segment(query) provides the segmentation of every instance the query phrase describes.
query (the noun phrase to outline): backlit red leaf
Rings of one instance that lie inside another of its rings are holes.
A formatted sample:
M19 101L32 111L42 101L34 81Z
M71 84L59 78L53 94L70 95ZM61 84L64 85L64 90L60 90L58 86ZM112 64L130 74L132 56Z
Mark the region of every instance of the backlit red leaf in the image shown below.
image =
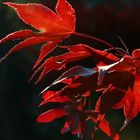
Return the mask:
M48 123L53 121L54 120L62 117L68 115L68 114L64 109L60 108L56 108L56 109L49 110L42 114L37 118L37 121L40 123Z
M136 59L140 58L140 49L137 49L132 52L132 56L135 60Z
M64 66L65 68L66 64L81 60L82 59L89 57L89 54L83 51L79 52L69 52L62 55L51 57L44 62L33 74L31 78L32 79L39 71L43 70L41 74L36 83L37 83L49 72L53 70L61 70Z
M45 99L49 99L51 96L55 96L56 91L50 91L52 90L48 91L42 94L42 97L45 101Z
M30 25L40 31L45 32L49 35L47 36L60 35L65 35L71 34L74 30L75 24L75 20L74 11L70 4L64 0L60 1L58 1L57 8L56 8L59 15L58 15L46 6L39 4L34 4L36 3L30 4L32 3L26 4L18 4L10 2L5 2L3 3L15 9L18 15L25 23ZM66 12L65 14L62 12ZM67 20L67 21L64 20L68 19ZM68 21L72 20L71 21L71 22Z
M41 43L46 42L47 38L45 37L33 37L29 38L21 42L11 49L4 57L0 59L0 62L7 58L9 55L22 49L26 47L27 47Z
M48 42L48 44L44 44L41 49L39 57L36 62L33 68L33 69L37 67L43 59L57 47L57 44L61 41L59 40L55 40L51 42Z
M86 51L93 59L96 65L97 64L103 62L105 64L110 64L115 62L119 60L119 58L111 53L109 53L105 51L99 50L84 44L76 44L78 45L68 46L59 46L62 48L68 49L70 51L75 52L82 51Z
M17 39L21 39L33 36L36 34L34 33L30 30L25 29L27 30L22 30L14 32L8 35L2 39L1 38L0 43L4 43L10 40Z
M26 23L41 31L48 31L48 32L53 29L55 29L54 23L56 23L58 25L60 21L59 22L59 17L51 10L47 7L44 6L40 4L34 4L36 3L30 4L19 4L8 2L3 3L7 5L10 7L14 8L16 11L19 17Z
M70 131L69 124L66 122L68 121L66 121L62 129L61 130L61 134L63 134L69 131Z
M137 49L132 52L132 56L134 59L135 66L140 68L140 49ZM138 72L139 74L139 69Z
M39 106L41 106L47 103L52 102L65 103L66 103L70 102L70 98L69 100L66 96L59 96L62 94L58 91L59 92L51 91L46 91L48 92L44 92L42 98L44 99Z
M117 133L107 121L108 120L104 119L100 122L99 123L98 125L101 130L112 139L115 140L120 140L119 134Z
M127 97L125 105L124 110L125 117L129 120L131 120L137 116L140 111L140 77L139 75L135 75L135 80L133 88L133 90L129 89L128 90Z
M56 6L56 10L59 16L60 16L65 27L66 28L70 31L74 31L75 29L75 20L76 22L75 12L71 5L65 0L58 0L58 2Z

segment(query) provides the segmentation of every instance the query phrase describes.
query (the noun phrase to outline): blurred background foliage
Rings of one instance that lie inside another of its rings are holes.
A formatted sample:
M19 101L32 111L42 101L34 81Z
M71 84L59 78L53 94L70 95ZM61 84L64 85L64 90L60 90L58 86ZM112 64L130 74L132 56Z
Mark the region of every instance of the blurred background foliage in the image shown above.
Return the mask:
M63 125L64 120L65 118L57 120L52 123L48 124L38 124L36 121L37 116L43 111L36 106L41 102L41 98L39 95L40 91L48 85L50 82L58 76L55 72L50 74L45 78L38 85L34 85L33 82L27 83L28 80L31 75L31 70L34 63L37 58L39 49L39 45L33 47L25 49L11 56L6 60L0 64L0 132L0 140L48 140L60 140L58 139L64 140L68 139L73 140L78 139L69 133L62 135L60 133L60 129ZM68 0L73 6L77 14L77 18L76 31L96 36L106 40L118 47L123 47L117 37L118 34L129 48L130 52L134 49L140 47L140 34L140 0ZM0 0L0 38L14 31L23 29L28 28L32 28L21 21L13 10L2 4L3 0ZM139 140L140 126L140 116L133 120L123 132L121 132L121 136L122 140ZM118 131L124 120L121 109L120 111L111 111L108 115L108 119ZM96 42L89 40L77 37L71 37L65 41L64 44L68 44L85 43L92 46L96 48L105 49L106 47ZM53 11L57 0L8 0L12 2L24 3L35 2L44 4L53 9ZM13 45L19 42L17 41L11 41L1 46L0 57L2 57ZM95 136L95 140L109 140L109 138L104 135L99 131ZM90 63L84 62L81 64L88 66L93 65Z

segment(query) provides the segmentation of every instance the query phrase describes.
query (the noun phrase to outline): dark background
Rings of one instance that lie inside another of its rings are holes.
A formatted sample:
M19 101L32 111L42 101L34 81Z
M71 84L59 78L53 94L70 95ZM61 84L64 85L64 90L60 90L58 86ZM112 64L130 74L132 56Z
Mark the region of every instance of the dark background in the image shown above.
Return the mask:
M41 102L41 98L39 95L40 91L48 85L56 76L54 73L49 75L42 80L38 85L34 85L33 82L27 83L28 80L31 75L32 66L37 58L39 51L39 45L23 50L11 56L6 60L0 64L0 140L32 140L30 139L39 140L60 140L58 139L64 140L69 139L74 140L77 138L69 133L62 135L60 133L60 129L63 125L64 120L60 119L48 124L38 124L36 121L37 116L42 112L37 106ZM128 47L131 53L134 48L139 48L140 42L140 0L68 0L73 6L77 14L77 18L76 31L95 36L102 38L111 43L117 47L123 47L117 37L118 34ZM2 0L0 2L0 38L14 31L23 29L28 28L32 28L23 23L17 16L15 12L6 6L2 5ZM122 140L139 140L140 126L140 115L133 120L123 132L121 132L121 136ZM106 47L96 42L89 40L77 37L70 37L69 39L65 40L64 44L68 44L85 43L92 46L96 48L101 48L105 49ZM122 111L112 111L108 117L113 126L118 130L123 123L124 117L123 119ZM10 0L13 2L25 3L32 2L39 2L44 4L53 9L57 1L51 0ZM2 57L13 45L19 42L17 41L10 41L10 42L0 45L0 57ZM95 140L109 140L109 138L104 135L99 131L95 136Z

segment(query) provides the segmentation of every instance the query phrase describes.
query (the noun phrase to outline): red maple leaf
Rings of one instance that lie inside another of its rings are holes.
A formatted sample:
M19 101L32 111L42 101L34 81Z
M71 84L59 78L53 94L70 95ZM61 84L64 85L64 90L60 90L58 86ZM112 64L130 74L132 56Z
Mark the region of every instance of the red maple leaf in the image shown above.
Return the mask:
M75 32L75 23L76 21L75 12L71 5L65 0L58 0L56 7L56 13L47 7L40 4L19 4L8 2L3 3L15 10L22 21L38 30L38 33L27 29L12 33L0 40L0 43L4 43L7 41L17 39L25 39L11 49L1 60L1 61L11 54L20 50L26 47L42 43L45 43L41 48L40 55L33 68L35 69L49 53L53 51L62 40L73 34L91 39L99 42L111 48L111 50L115 50L119 55L118 57L107 50L98 50L84 44L78 44L70 46L58 46L62 49L66 49L67 52L63 54L50 57L40 66L34 72L31 79L39 72L42 71L36 82L38 82L49 72L53 70L60 70L64 68L69 64L89 57L93 59L93 61L96 66L93 68L86 68L82 66L76 66L71 68L66 71L51 84L42 91L42 96L43 100L39 106L54 103L59 103L60 106L52 109L49 109L38 117L37 121L40 122L47 123L64 116L67 118L63 128L61 130L61 134L69 131L77 135L80 139L84 137L93 140L95 131L99 128L101 130L107 135L114 140L119 140L119 135L106 120L106 114L111 108L118 109L123 108L126 120L121 129L125 127L129 121L136 117L140 111L140 48L133 51L132 55L125 54L121 49L116 48L109 43L101 39ZM51 87L59 83L63 83L64 87L58 91L52 90L47 90ZM97 93L99 97L95 107L91 105L91 97ZM92 128L86 124L90 119L95 126ZM96 92L101 91L101 95ZM119 57L122 57L120 60Z
M14 9L15 9L18 15L22 21L38 30L40 32L32 32L31 30L27 30L27 29L15 32L10 34L4 38L0 40L0 44L10 40L17 39L24 39L26 40L22 41L17 45L10 50L1 60L2 61L3 60L9 55L26 47L42 43L46 43L42 46L41 50L40 55L34 67L35 68L42 61L45 56L56 48L58 43L59 43L65 38L74 33L75 27L75 23L76 19L75 16L75 12L71 5L65 0L58 0L58 2L56 6L56 13L47 7L40 4L31 3L27 4L19 4L8 2L4 2L4 4L5 4Z
M98 73L96 68L91 69L82 67L83 66L77 66L70 69L64 73L48 87L44 90L43 90L42 94L43 100L40 106L45 105L49 103L59 103L63 105L63 110L67 111L68 112L67 117L67 119L64 126L61 131L63 133L70 131L74 134L75 134L79 135L82 139L82 137L88 137L89 139L93 139L94 135L96 129L99 128L106 134L110 137L115 140L119 140L119 136L117 132L115 132L105 119L104 117L102 121L101 118L98 122L98 114L96 111L96 117L90 112L94 112L94 110L92 109L86 109L91 107L90 101L87 101L96 90L97 89ZM71 53L84 52L85 56L88 57L92 57L95 61L97 64L101 62L105 64L110 62L115 62L119 59L112 54L107 52L94 49L86 45L80 44L77 45L64 47L62 48L64 48L68 49ZM60 91L49 91L50 86L54 86L54 85L59 83L62 82L66 84ZM85 125L89 117L97 126L91 129L86 125ZM70 62L75 60L68 53L66 54L70 56ZM43 120L40 116L38 122L45 120L43 116ZM45 116L48 116L49 112L51 111L47 111ZM49 68L50 65L46 65L45 67ZM48 122L48 118L46 117L46 121L43 122ZM59 118L59 114L56 118L56 119ZM59 57L61 56L57 56L55 57ZM66 57L62 57L63 59ZM67 64L66 62L63 64ZM110 105L109 108L111 108ZM62 115L63 117L63 112Z
M54 102L61 103L62 105L62 107L49 110L42 114L38 117L37 121L43 123L47 123L59 118L65 116L67 117L66 121L61 131L62 134L68 132L66 131L71 131L74 135L76 134L80 139L83 138L87 138L91 140L93 140L94 136L94 134L98 128L114 140L119 140L119 136L118 134L105 119L98 121L98 113L92 110L88 110L84 108L83 103L86 96L81 96L75 93L76 94L69 94L71 93L66 94L63 89L60 91L55 92L53 91L48 91L43 94L44 101L40 104L43 105L47 103ZM95 126L91 128L91 127L87 125L87 122L91 119L93 124L94 122Z
M108 86L110 82L111 87L112 85L116 87L116 89L114 89L114 92L108 90L107 97L105 93L103 96L98 103L98 110L100 107L100 110L103 103L104 105L104 100L102 100L102 98L106 98L106 100L109 100L111 98L110 93L111 92L114 94L115 94L115 92L118 92L118 94L116 94L119 101L115 102L114 101L116 100L113 100L114 103L113 102L112 107L114 105L115 108L119 108L124 107L124 113L126 120L122 128L123 129L128 123L128 122L136 117L140 111L140 70L140 49L137 49L132 52L132 56L128 55L126 55L119 61L109 65L104 66L100 66L98 67L99 75L98 80L98 84L102 86L103 83L108 80L107 79L108 75L112 74L113 75L117 74L120 75L120 78L118 77L120 81L123 80L122 85L119 83L120 86L113 84L115 80L113 76L112 77L110 81L108 82ZM123 95L120 99L119 95L121 92L125 92L125 96ZM120 92L118 90L124 90ZM115 96L112 97L115 98Z
M82 60L89 57L93 59L96 64L100 63L109 64L117 61L120 59L111 53L108 53L108 52L95 49L87 45L83 44L76 44L78 45L68 46L60 46L58 47L63 48L67 50L68 50L68 52L64 54L51 57L46 60L45 61L33 74L30 80L39 72L42 71L40 76L36 82L37 83L49 72L53 70L61 70L61 69L66 67L66 65L73 62Z

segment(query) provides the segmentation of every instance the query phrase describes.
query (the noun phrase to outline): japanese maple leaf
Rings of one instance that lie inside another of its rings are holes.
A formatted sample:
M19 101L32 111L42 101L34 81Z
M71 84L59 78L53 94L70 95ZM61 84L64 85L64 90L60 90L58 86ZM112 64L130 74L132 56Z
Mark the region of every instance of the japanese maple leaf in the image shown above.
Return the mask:
M43 100L40 105L41 106L45 105L49 103L58 103L66 105L75 104L71 106L73 107L78 105L76 104L81 104L83 108L90 108L90 104L86 100L93 94L97 87L98 76L97 69L95 68L91 69L80 66L76 66L71 68L65 72L56 80L48 87L43 90L42 93ZM54 69L58 70L65 66L66 64L89 57L93 58L94 59L96 64L100 63L109 64L113 62L115 62L119 60L117 57L112 54L105 51L97 50L93 48L83 44L76 44L78 45L68 46L60 46L60 47L68 50L68 52L64 54L49 58L45 61L40 68L36 70L33 76L39 71L43 68L43 71L39 79L40 81L45 74ZM55 119L59 118L63 116L67 116L67 120L61 132L64 133L70 130L72 134L76 134L81 136L81 137L86 135L90 138L88 139L93 139L93 133L94 131L84 125L83 116L85 116L85 113L81 113L81 107L79 108L78 106L77 111L65 113L65 107L63 107L64 112L63 110L58 116L57 114L58 110L57 108L53 110L48 111L41 115L38 119L39 122L50 122L49 115L50 113L54 112L55 115L56 113ZM115 140L119 139L119 135L114 131L112 129L109 125L108 123L102 122L103 123L99 123L99 128L110 137ZM59 91L49 91L48 89L56 84L60 83L61 82L67 84ZM93 122L97 124L97 120L95 121ZM54 118L50 119L54 121ZM85 109L83 111L85 112ZM89 117L88 115L87 118Z
M59 47L67 50L69 52L59 55L53 56L49 58L36 70L35 71L32 76L30 80L39 72L42 71L41 74L36 82L37 83L49 72L53 70L61 70L61 69L66 67L66 65L73 62L82 60L90 57L91 58L92 58L95 64L101 63L105 64L109 64L115 62L119 60L118 57L114 56L112 53L108 53L108 52L96 49L93 48L87 45L83 44L75 44L77 45L67 46L59 46Z
M42 104L41 102L40 106L45 105L49 103L60 103L68 106L71 104L70 108L72 108L78 105L81 104L81 107L77 107L77 109L75 112L73 109L70 111L71 110L66 110L66 107L63 107L62 116L61 116L61 112L58 116L57 113L57 109L52 111L56 114L55 119L62 117L63 116L67 116L67 119L64 126L60 132L64 133L70 130L72 134L76 134L80 136L81 138L84 136L88 137L89 139L93 139L94 135L94 131L92 129L96 129L96 127L91 129L86 126L84 125L87 120L85 119L83 121L83 117L85 118L86 114L86 113L91 111L92 110L87 110L87 98L89 98L92 93L96 90L97 86L97 81L98 77L96 69L91 69L85 68L81 66L77 66L70 69L61 75L51 86L56 84L60 82L66 82L67 85L59 91L46 91L48 88L44 90L42 95L43 99ZM119 136L118 133L113 130L113 129L105 119L98 121L97 117L98 115L96 112L96 118L92 117L93 122L106 134L111 138L115 140L119 140ZM51 115L49 118L50 111L48 111L44 113L46 114L42 114L38 119L39 122L45 122L47 123L50 117L55 115ZM71 77L75 78L70 82L65 81L65 79L71 78ZM88 114L86 118L90 118L92 115L89 113ZM65 111L69 113L67 115ZM86 129L87 130L89 131L87 133ZM115 102L117 102L116 99ZM77 76L79 77L74 77ZM81 111L82 108L82 113Z
M98 128L102 130L103 132L114 140L119 140L119 136L117 132L112 128L108 122L104 119L99 122L98 122L97 118L98 114L92 110L88 110L83 108L83 99L81 99L76 95L66 95L59 94L60 92L48 91L42 95L44 100L41 105L41 106L48 103L53 102L61 103L62 105L62 107L49 110L42 114L38 117L37 121L41 123L47 123L59 118L62 117L66 116L67 118L65 123L61 131L62 134L67 132L70 131L75 135L75 134L80 138L88 138L89 140L93 140L94 136L95 133ZM93 127L92 128L87 125L87 121L91 119L96 125Z
M10 50L1 60L1 61L7 57L9 55L26 47L28 47L36 44L45 43L42 47L41 50L40 55L34 67L35 68L42 61L45 56L56 48L57 44L61 42L62 40L70 35L74 32L75 28L75 20L76 22L75 12L71 5L65 0L58 0L56 7L56 12L54 12L50 9L47 7L40 4L33 3L25 4L18 4L9 2L5 2L3 3L14 9L17 13L20 19L27 24L38 30L40 32L34 32L30 30L24 29L26 30L17 31L13 33L10 34L4 38L0 40L0 44L10 40L17 39L24 39L26 40L22 41Z
M118 75L121 75L119 79L120 81L125 79L129 80L125 82L124 81L123 86L119 86L119 87L116 86L113 84L113 80L109 82L111 83L110 84L115 86L116 87L117 87L114 91L113 94L116 96L117 94L118 98L118 103L116 102L114 102L115 108L119 108L124 107L124 113L126 120L122 129L128 124L128 122L136 117L140 111L140 49L137 49L132 52L132 56L128 55L124 56L121 60L112 64L104 66L100 66L98 67L99 75L98 80L98 84L101 85L105 82L107 77L106 75L118 73ZM98 106L99 108L99 105L102 109L101 105L103 102L104 101L100 99ZM122 96L118 90L124 90L120 92L125 92L125 97L122 93ZM102 98L106 98L106 100L107 100L112 96L105 97L105 95L104 94ZM117 91L118 92L116 95L114 93ZM127 73L123 75L122 74L122 73ZM122 97L124 98L119 98ZM119 82L118 84L120 84ZM107 94L109 95L109 93Z
M65 116L67 116L67 119L64 126L61 131L62 134L68 132L66 131L71 131L73 135L74 134L77 134L78 137L82 137L83 136L85 132L84 129L85 125L84 123L86 120L86 116L82 111L82 105L78 100L74 99L76 97L74 96L69 97L65 96L61 96L59 93L59 92L50 91L43 94L43 98L44 100L41 105L41 106L48 103L53 102L61 103L62 105L62 107L61 108L57 108L49 110L42 114L38 117L37 121L43 123L47 123L53 121L55 119ZM90 133L91 131L87 133Z

